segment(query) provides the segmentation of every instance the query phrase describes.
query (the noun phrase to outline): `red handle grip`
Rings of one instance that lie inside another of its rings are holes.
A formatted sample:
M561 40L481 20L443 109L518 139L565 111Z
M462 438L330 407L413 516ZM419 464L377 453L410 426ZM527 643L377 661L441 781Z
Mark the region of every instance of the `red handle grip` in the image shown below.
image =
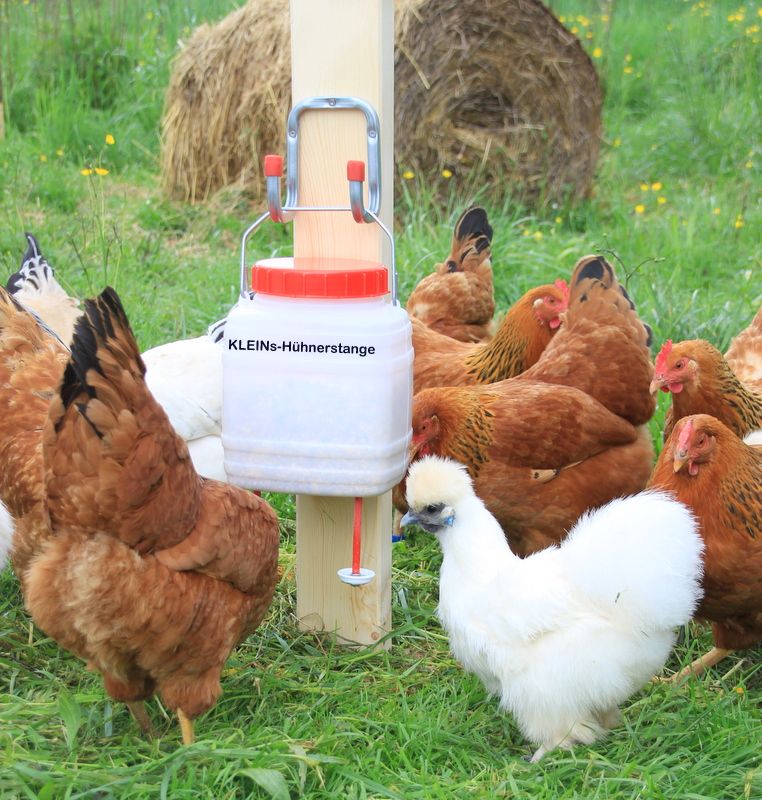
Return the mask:
M264 171L265 177L282 177L283 173L283 156L271 154L264 157Z
M349 181L357 181L364 182L365 178L365 164L363 161L351 160L347 162L347 177Z

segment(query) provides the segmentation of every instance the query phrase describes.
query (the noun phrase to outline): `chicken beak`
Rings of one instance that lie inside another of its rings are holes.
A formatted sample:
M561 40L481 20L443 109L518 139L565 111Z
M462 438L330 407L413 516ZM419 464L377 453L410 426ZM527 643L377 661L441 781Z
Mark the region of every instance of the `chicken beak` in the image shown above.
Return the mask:
M688 452L683 450L676 450L673 459L673 469L675 473L679 472L683 467L688 460Z
M650 384L649 388L650 394L655 394L664 386L666 382L664 378L660 378L655 375Z
M400 519L400 527L404 527L411 524L417 524L419 521L419 517L410 510Z

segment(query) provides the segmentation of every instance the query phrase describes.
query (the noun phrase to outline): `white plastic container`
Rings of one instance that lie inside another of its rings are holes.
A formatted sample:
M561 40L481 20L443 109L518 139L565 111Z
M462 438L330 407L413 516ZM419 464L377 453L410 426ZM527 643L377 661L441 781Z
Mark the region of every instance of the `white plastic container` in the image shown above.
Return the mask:
M411 429L413 351L409 318L405 310L388 302L386 270L382 265L365 262L298 260L286 258L262 260L252 270L253 299L243 298L228 316L224 340L222 441L225 453L225 469L230 481L246 488L319 495L350 496L380 495L396 484L404 475Z

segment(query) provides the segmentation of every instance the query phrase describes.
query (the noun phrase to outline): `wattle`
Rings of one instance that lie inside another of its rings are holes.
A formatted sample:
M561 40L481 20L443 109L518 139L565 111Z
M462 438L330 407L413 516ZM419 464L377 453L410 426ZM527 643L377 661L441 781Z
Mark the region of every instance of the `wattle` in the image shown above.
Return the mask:
M673 393L676 394L682 391L683 387L683 383L679 382L674 383L670 383L667 390Z
M550 329L554 330L558 328L560 326L561 322L560 317L556 317L551 319L548 323Z

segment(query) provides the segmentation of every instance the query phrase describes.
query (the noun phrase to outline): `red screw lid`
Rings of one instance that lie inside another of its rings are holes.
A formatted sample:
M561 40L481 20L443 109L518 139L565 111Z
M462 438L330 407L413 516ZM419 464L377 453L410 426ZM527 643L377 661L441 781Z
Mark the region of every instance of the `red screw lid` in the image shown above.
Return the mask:
M388 273L386 267L376 262L349 259L303 258L273 258L258 261L251 269L251 287L254 292L282 297L305 298L348 299L382 296L388 293Z

